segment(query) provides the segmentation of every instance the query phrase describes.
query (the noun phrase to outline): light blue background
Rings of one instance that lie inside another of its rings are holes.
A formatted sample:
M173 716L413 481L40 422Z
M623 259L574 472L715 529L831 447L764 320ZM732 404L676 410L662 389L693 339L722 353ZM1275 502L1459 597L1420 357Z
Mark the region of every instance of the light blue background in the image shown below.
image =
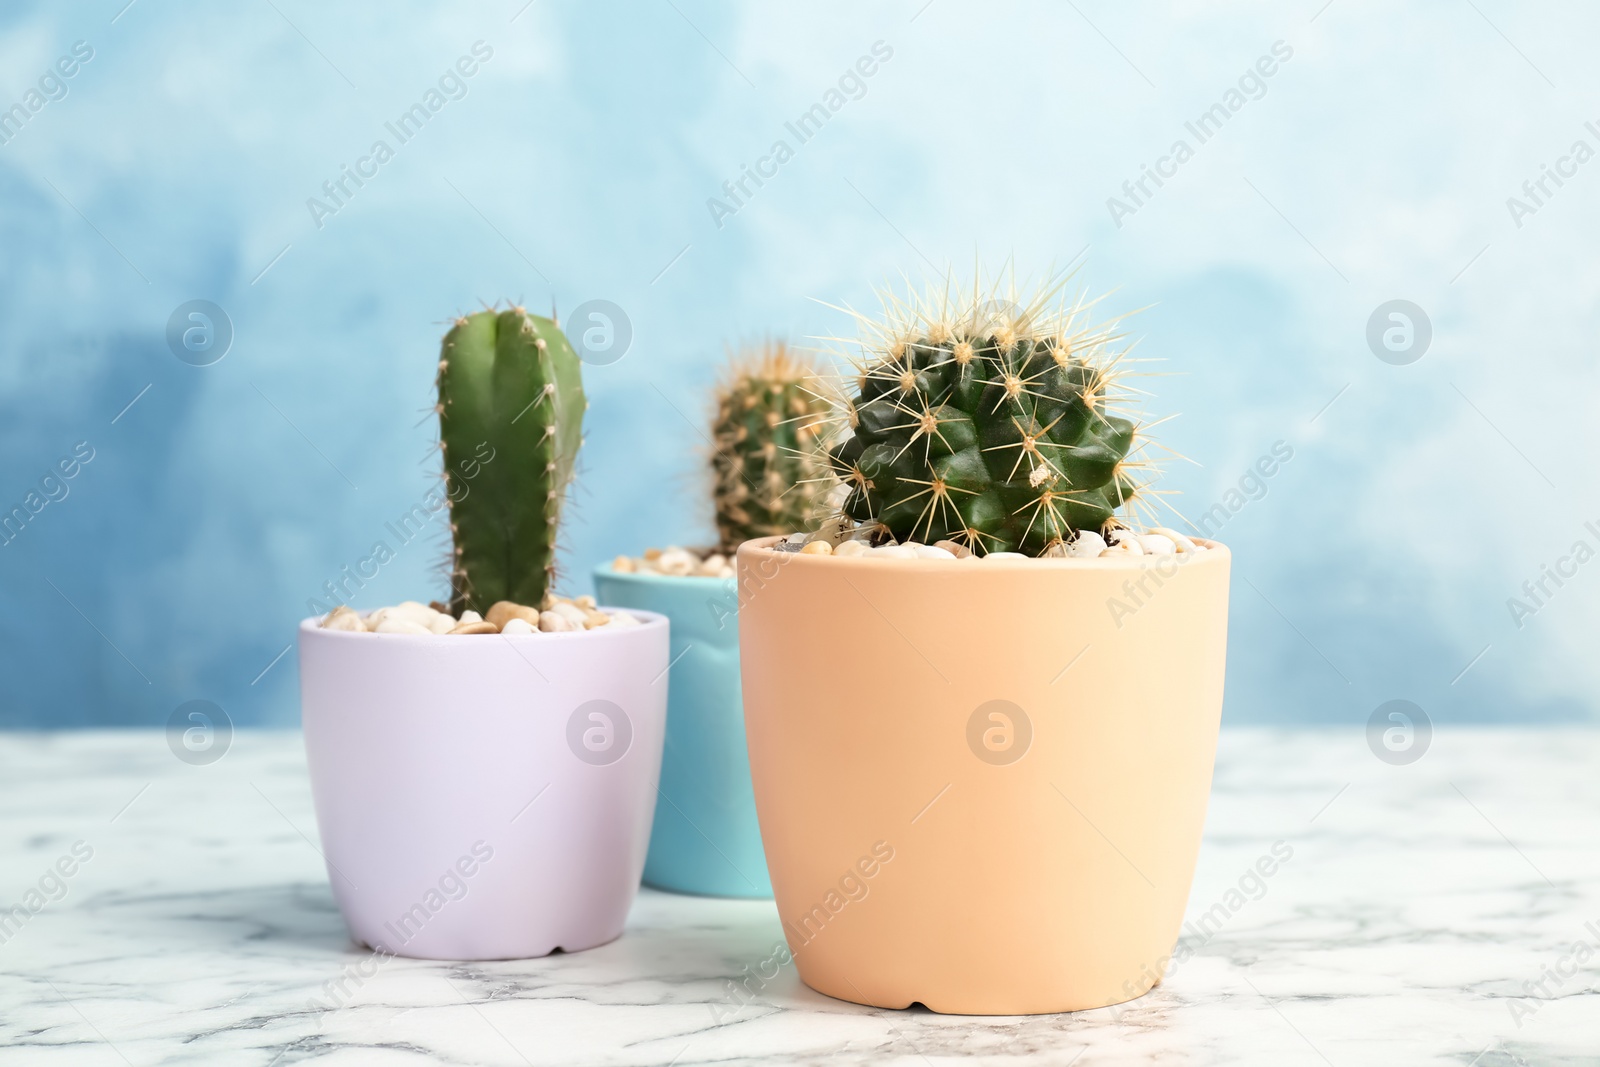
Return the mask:
M564 563L581 591L590 565L615 553L708 536L699 426L725 345L771 332L794 340L849 331L845 317L815 301L871 305L876 283L1013 258L1024 276L1085 256L1080 278L1114 313L1147 306L1132 325L1151 364L1149 409L1178 453L1165 484L1195 518L1281 439L1295 455L1219 533L1236 551L1226 720L1362 724L1382 700L1415 699L1436 721L1593 719L1598 659L1591 648L1600 563L1589 563L1519 629L1505 602L1600 519L1595 475L1597 162L1588 163L1518 228L1505 202L1600 119L1594 16L1569 3L1533 11L1506 3L1210 5L878 4L548 3L329 5L302 0L206 5L10 4L0 19L0 107L10 107L79 39L93 58L0 152L0 498L9 509L78 440L96 457L0 556L0 725L157 724L186 699L216 700L241 724L298 721L294 655L272 664L323 582L360 557L434 482L430 383L444 321L483 302L516 297L537 310L608 298L627 310L635 336L626 358L586 374L593 407ZM317 228L305 204L480 39L494 57L339 213ZM715 226L706 203L880 39L894 56L736 215ZM1294 55L1136 214L1115 225L1106 201L1159 157L1279 39ZM237 330L230 354L206 369L179 363L163 339L172 309L196 297L222 304ZM1372 309L1393 297L1416 301L1432 316L1433 346L1411 367L1379 362L1363 337ZM369 604L437 594L443 531L405 547L365 592Z

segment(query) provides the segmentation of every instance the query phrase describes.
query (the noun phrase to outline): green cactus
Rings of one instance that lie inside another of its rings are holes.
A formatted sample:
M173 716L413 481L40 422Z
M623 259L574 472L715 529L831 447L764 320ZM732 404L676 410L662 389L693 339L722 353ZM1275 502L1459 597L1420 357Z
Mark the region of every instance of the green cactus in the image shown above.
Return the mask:
M452 611L471 609L483 612L500 599L539 607L553 580L559 520L582 437L582 420L585 408L580 361L556 322L516 307L501 311L485 310L458 319L443 339L437 377L440 435L450 507Z
M830 408L818 393L814 366L792 355L783 342L768 342L759 352L736 359L724 384L717 390L711 463L716 520L722 552L732 553L742 541L810 529L821 517L820 498L831 482L819 435Z
M851 487L842 512L860 523L880 522L897 541L954 541L979 554L1003 551L1050 555L1077 533L1119 524L1114 513L1150 492L1136 481L1139 427L1114 411L1123 395L1116 385L1124 352L1111 352L1120 338L1112 324L1085 323L1086 302L1061 299L1065 277L1047 282L1027 305L979 294L953 302L948 287L921 300L885 299L886 322L858 316L868 328L854 378L842 382L830 459L834 472Z

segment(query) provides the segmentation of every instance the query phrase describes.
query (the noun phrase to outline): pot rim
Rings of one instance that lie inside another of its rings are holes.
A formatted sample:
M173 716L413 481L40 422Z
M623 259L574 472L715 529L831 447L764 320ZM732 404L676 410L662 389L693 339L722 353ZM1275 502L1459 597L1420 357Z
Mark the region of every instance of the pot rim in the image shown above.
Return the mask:
M535 642L551 640L605 640L624 633L641 633L653 628L667 628L668 618L657 612L633 608L609 607L602 605L595 610L604 611L624 611L639 618L641 625L637 627L600 627L595 629L521 634L484 634L455 636L497 637L516 642ZM326 629L319 625L323 616L303 618L297 626L297 633L322 635L332 638L359 639L365 637L381 637L389 641L417 642L452 636L447 634L384 634ZM357 613L364 616L374 609Z
M603 576L621 581L631 581L641 584L676 583L720 584L735 580L733 576L725 578L697 575L669 575L652 572L626 572L612 571L610 563L597 564L591 573L596 578Z
M1219 561L1232 559L1230 550L1221 542L1204 538L1190 538L1208 549L1203 554L1151 555L1120 554L1109 558L1039 557L985 559L981 561L982 573L1024 570L1034 573L1045 571L1116 570L1144 570L1160 566L1160 560L1173 559L1181 568L1196 565L1214 565ZM777 552L770 547L783 538L775 536L745 541L737 550L736 559L759 558L777 558L785 567L798 560L806 567L842 565L858 569L865 568L946 572L953 561L941 559L903 559L861 556L810 555L798 552Z

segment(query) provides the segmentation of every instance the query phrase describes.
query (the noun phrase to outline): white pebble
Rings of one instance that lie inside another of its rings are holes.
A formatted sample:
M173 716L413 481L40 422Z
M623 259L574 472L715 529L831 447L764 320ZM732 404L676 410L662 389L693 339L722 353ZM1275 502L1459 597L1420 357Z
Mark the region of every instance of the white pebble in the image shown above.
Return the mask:
M1076 539L1067 546L1068 555L1075 558L1096 558L1108 548L1106 540L1097 532L1088 530L1080 531Z
M871 549L869 554L874 557L878 557L902 559L912 559L917 558L915 551L909 546L895 544L897 545L886 545Z
M1154 555L1171 555L1177 553L1176 544L1169 538L1161 534L1152 533L1140 534L1137 539L1145 554Z
M832 555L840 557L862 556L869 554L872 550L866 543L858 540L841 541L834 549Z
M532 634L538 631L525 618L512 618L507 620L500 632L507 635Z
M464 624L475 623L483 621L482 616L477 612L469 609L462 612L458 620L458 624Z
M568 619L554 611L542 611L539 616L539 630L546 632L565 632L574 628L572 624Z
M557 601L550 610L563 617L576 628L583 628L586 621L586 613L571 602Z
M642 625L638 618L626 612L617 611L611 613L611 626L621 628L636 627Z
M1194 541L1185 535L1172 529L1163 527L1156 527L1150 532L1164 536L1173 541L1177 552L1181 554L1194 551L1201 548Z
M429 606L416 601L406 601L389 610L394 614L413 619L426 625L431 623L433 617L439 613Z
M1118 528L1108 532L1107 537L1110 546L1103 552L1101 556L1123 554L1144 555L1144 550L1137 537L1129 530L1125 528Z
M982 557L984 560L1003 559L1024 559L1028 558L1025 554L1017 552L1003 551L1001 552L991 552Z
M936 546L920 545L911 546L916 557L928 559L956 559L955 555L947 550Z
M433 617L428 626L430 632L437 634L447 634L458 624L456 620L447 614L435 612Z
M366 628L364 623L358 615L346 607L341 606L329 615L321 624L324 629L353 632L364 632Z
M414 634L431 635L432 631L426 626L420 623L401 616L389 616L379 623L374 632L381 633Z

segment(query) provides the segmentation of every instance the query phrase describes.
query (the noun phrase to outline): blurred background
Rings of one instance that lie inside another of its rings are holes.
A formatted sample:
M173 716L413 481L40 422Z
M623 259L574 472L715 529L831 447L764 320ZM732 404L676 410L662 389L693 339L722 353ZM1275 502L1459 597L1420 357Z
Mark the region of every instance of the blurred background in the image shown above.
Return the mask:
M1383 701L1411 699L1439 723L1593 720L1600 663L1587 644L1600 594L1600 495L1593 474L1600 78L1590 53L1600 14L1570 2L1533 9L1499 0L1166 4L788 3L407 3L338 7L302 0L212 4L10 2L0 16L0 500L0 725L19 729L162 723L185 700L215 700L242 726L298 723L294 627L326 584L386 540L396 555L361 592L367 607L442 593L443 527L401 546L386 529L437 483L432 386L439 337L454 314L507 298L564 318L595 300L620 308L627 350L585 369L592 405L564 558L567 592L587 592L594 563L653 545L709 541L702 428L726 345L770 335L800 343L853 328L830 304L875 307L875 288L1014 263L1020 280L1076 263L1079 283L1131 321L1152 377L1147 410L1177 453L1164 481L1175 507L1235 550L1226 723L1362 724Z

